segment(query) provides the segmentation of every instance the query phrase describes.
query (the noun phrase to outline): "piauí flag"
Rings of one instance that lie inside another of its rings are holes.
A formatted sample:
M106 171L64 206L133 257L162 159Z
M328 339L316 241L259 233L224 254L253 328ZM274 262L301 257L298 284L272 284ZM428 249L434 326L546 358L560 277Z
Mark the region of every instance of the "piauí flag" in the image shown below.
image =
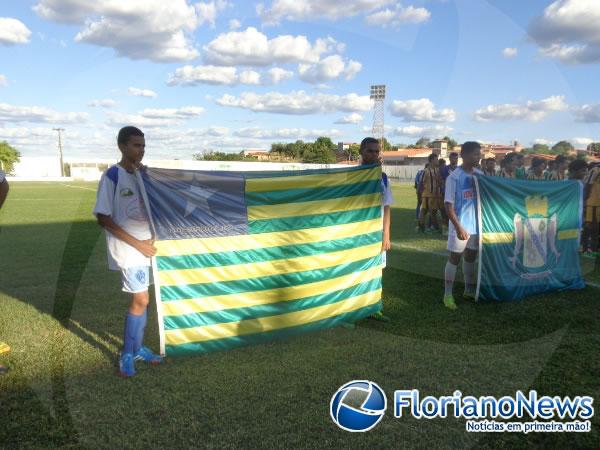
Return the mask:
M268 172L214 172L147 168L142 174L145 197L156 239L157 254L153 261L153 272L157 297L161 347L161 353L171 355L216 351L288 336L355 321L379 311L381 307L382 174L379 166L359 166L350 168Z
M478 286L478 298L493 300L513 300L536 294L557 290L582 289L585 285L581 272L578 250L582 221L583 187L578 181L535 181L517 180L498 177L476 176L478 199L478 215L480 235L480 256Z

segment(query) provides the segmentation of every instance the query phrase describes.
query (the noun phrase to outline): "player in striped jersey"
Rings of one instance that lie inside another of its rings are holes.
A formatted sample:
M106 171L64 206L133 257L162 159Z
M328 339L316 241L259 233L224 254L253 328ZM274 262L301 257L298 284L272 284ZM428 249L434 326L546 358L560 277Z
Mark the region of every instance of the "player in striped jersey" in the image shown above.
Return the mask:
M584 243L587 256L599 256L598 248L600 243L598 243L600 228L600 166L598 164L589 171L584 181L585 187L584 193L585 201L585 227L591 240L590 244Z
M442 200L441 181L438 169L438 156L433 153L428 156L429 167L425 170L420 183L422 202L419 217L419 231L425 232L425 219L428 212L430 215L432 227L439 228L437 217L437 212L442 208Z

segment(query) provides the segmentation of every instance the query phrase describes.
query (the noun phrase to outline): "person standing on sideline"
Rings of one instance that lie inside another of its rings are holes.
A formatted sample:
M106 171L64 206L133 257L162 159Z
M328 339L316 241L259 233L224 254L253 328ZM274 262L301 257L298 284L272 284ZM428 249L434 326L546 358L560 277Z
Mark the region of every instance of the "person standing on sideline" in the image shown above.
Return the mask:
M429 164L426 164L424 169L422 169L418 170L416 176L415 175L414 187L416 192L417 200L416 212L416 216L417 222L419 217L420 209L422 202L422 191L420 190L421 184L421 180L424 174L425 169L427 169L428 165Z
M504 158L501 163L501 169L499 175L500 177L511 178L516 178L515 168L516 162L516 153L513 152L506 154Z
M489 158L485 159L485 164L483 168L483 173L488 176L495 176L497 175L495 165L496 167L496 161L494 157L487 157Z
M473 174L484 174L475 167L481 156L481 147L479 143L472 141L467 141L461 147L462 165L450 174L446 183L445 198L445 204L446 212L450 220L450 225L447 246L449 257L444 270L445 288L443 302L446 307L453 310L457 308L453 295L453 288L457 267L464 252L463 270L465 286L464 298L474 299L476 283L475 274L475 263L478 251L477 213L476 197Z
M162 363L162 357L153 353L142 344L147 318L147 314L150 258L156 254L156 249L153 244L148 217L140 192L135 171L144 169L141 164L145 151L145 140L143 132L136 127L126 126L119 131L117 139L118 147L122 155L120 162L106 170L100 179L94 213L100 226L104 227L106 234L109 269L121 271L122 290L132 295L125 322L124 343L119 362L119 375L130 378L136 374L135 361L144 361L154 365Z
M428 212L430 216L431 226L427 231L433 231L433 228L439 228L437 217L437 212L441 207L441 183L438 170L438 155L433 153L428 156L428 167L425 171L420 183L420 188L422 192L422 201L418 223L419 231L426 232L426 216Z
M554 161L554 169L549 175L548 180L555 181L561 181L567 179L566 172L569 165L569 160L563 155L558 155Z
M0 170L0 209L1 209L7 197L9 190L9 185L6 179L5 171ZM10 347L5 343L0 340L0 354L10 352ZM4 374L8 372L8 367L0 364L0 375Z
M543 181L548 179L544 171L546 167L546 161L543 159L538 157L534 157L531 163L531 169L527 176L527 180L532 180Z
M448 177L458 166L458 158L459 156L457 152L451 152L449 155L450 164L440 168L441 187L442 195L442 202L445 194L445 184ZM442 234L447 237L448 234L449 219L446 214L445 209L441 204L440 206L440 210L443 222L442 227Z
M383 191L382 202L383 227L382 234L382 263L384 268L386 264L386 252L391 248L390 231L391 218L390 217L390 208L393 202L391 189L387 175L382 172L382 178L381 182ZM361 142L360 147L361 165L382 164L379 141L372 137L366 137ZM388 323L390 319L381 312L373 314L370 318Z

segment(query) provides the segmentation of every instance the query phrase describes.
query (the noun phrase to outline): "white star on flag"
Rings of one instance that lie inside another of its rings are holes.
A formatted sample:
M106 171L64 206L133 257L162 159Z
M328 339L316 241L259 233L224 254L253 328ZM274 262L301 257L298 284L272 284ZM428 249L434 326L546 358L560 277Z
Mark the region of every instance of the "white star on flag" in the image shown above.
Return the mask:
M181 191L185 196L187 201L186 202L184 217L188 216L198 209L208 212L210 212L210 207L207 200L219 191L218 190L200 185L191 185L188 189ZM196 177L193 181L202 181Z

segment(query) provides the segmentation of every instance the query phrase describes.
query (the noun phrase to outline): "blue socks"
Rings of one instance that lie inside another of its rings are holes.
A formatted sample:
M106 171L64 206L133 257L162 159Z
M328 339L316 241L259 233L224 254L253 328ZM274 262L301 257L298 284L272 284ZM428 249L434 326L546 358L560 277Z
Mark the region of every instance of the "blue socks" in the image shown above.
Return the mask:
M137 327L136 331L134 346L134 354L142 347L143 343L144 334L147 321L147 310L146 308L141 316L141 318L138 324L138 329Z
M140 349L143 340L144 330L146 325L147 315L146 309L142 315L135 315L127 312L125 323L124 342L123 353L134 353Z

